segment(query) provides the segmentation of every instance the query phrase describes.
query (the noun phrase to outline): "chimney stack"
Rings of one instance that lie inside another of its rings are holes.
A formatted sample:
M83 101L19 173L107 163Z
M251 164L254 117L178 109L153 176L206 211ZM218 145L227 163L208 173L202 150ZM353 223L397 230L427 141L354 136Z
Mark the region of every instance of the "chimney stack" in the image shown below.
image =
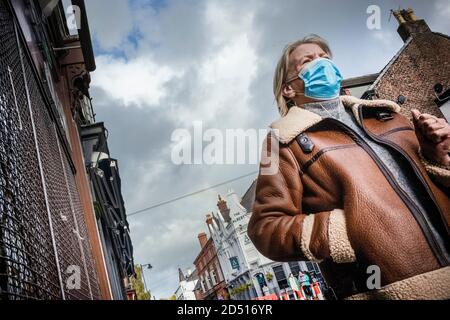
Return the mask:
M228 223L231 221L230 214L230 210L227 205L226 201L222 199L220 195L218 195L218 199L217 206L220 212L226 223Z
M206 222L208 225L212 225L213 223L213 219L212 214L207 214L206 217Z
M187 280L186 279L186 278L182 270L180 269L182 268L178 268L179 276L179 281L180 283Z
M200 244L201 248L203 249L203 248L206 244L208 240L207 237L206 233L200 233L199 235L198 233L198 237Z
M409 37L414 36L414 34L426 33L431 32L431 30L425 21L426 20L421 19L419 20L414 13L413 9L409 8L408 9L396 10L391 10L392 13L397 20L399 24L397 31L400 36L405 43Z

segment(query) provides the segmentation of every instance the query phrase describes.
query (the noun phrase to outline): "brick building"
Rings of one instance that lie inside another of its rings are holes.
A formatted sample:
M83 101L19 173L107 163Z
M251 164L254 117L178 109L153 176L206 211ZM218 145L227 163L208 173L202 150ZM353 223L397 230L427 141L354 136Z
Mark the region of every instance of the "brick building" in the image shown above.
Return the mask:
M361 92L364 98L375 98L386 99L398 102L402 107L402 112L406 117L411 118L410 110L415 108L421 111L441 117L446 114L449 121L450 107L444 103L449 100L450 80L450 37L441 33L431 31L429 27L425 21L416 17L412 9L392 11L399 24L397 31L404 42L403 47L398 52L379 73L345 80L343 84L343 89L348 89L352 95L361 96Z
M194 262L199 277L199 281L196 287L195 293L197 300L218 300L220 299L227 300L229 296L224 279L223 273L218 259L216 250L212 238L208 238L205 233L200 233L198 237L200 244L201 250Z

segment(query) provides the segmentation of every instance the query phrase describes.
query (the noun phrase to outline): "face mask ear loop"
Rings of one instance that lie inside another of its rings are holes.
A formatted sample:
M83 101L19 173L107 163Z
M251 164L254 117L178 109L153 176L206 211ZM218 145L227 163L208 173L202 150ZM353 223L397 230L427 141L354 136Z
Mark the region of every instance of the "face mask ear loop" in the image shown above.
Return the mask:
M289 98L287 101L288 104L290 104L290 107L288 108L295 106L295 107L299 107L293 99ZM304 94L296 91L293 91L297 94L295 95L303 95L304 97Z

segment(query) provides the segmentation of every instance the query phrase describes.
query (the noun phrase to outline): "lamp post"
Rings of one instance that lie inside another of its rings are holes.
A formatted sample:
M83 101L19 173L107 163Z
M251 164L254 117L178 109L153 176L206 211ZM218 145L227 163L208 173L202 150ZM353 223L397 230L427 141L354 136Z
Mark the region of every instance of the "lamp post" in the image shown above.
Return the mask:
M140 264L141 272L141 277L143 278L144 286L146 292L149 292L147 288L147 287L144 271L144 267L145 267L150 270L151 269L154 267L149 263L145 264ZM151 301L151 296L150 299Z

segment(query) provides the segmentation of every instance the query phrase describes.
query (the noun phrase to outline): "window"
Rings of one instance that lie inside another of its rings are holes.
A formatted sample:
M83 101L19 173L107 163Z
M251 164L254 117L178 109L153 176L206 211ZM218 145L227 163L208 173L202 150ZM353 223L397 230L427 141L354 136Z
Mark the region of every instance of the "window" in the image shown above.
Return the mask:
M208 282L208 272L206 272L203 276L203 280L205 284L205 292L209 290L210 286Z
M267 285L267 283L264 275L262 274L264 273L259 273L255 275L256 278L259 285L261 289L261 291L263 291L263 287L266 287Z
M207 291L206 288L206 284L204 279L203 276L199 279L201 279L201 285L203 293L205 293Z
M209 286L207 287L211 288L215 285L212 283L212 281L211 277L209 274L207 278L209 280L207 281Z
M215 285L219 282L217 276L216 270L212 269L214 270L211 270L213 284Z
M310 261L306 262L306 264L308 271L312 272L321 273L320 269L317 263L309 262Z
M219 281L220 282L224 280L223 277L221 269L217 261L216 260L214 264L215 266L215 270L218 271L218 275Z
M319 274L320 273L321 273L320 269L317 263L313 263L313 265L315 272Z
M300 270L300 267L298 262L289 262L289 266L291 271L293 275L293 276L297 278Z
M307 270L310 271L315 271L314 266L314 264L312 262L308 261L306 261Z
M278 286L281 288L279 289L284 289L288 287L288 283L286 278L286 274L285 273L282 265L277 266L273 267L273 270L278 283Z
M448 101L442 105L441 104L440 110L448 122L450 122L450 100Z
M47 87L49 91L57 110L60 122L65 132L67 140L70 145L70 140L68 137L68 129L66 119L63 108L53 82L53 78L51 74L50 66L45 62L44 63L44 74L46 79Z

